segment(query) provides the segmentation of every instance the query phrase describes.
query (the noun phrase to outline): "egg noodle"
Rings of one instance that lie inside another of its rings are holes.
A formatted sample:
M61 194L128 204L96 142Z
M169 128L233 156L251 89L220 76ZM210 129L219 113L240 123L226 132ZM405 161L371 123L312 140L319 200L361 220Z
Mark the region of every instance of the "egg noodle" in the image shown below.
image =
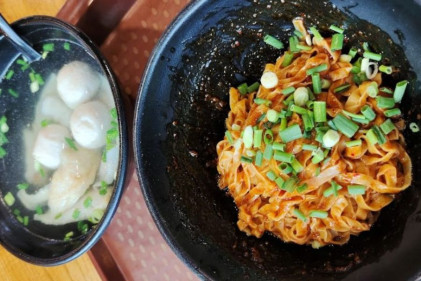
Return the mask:
M219 187L226 190L233 198L238 210L238 226L241 231L259 238L267 231L285 241L311 245L315 248L331 244L345 244L354 235L369 230L381 209L392 202L395 194L407 188L411 183L411 161L404 147L404 139L400 131L404 126L398 107L408 81L399 82L395 89L382 87L382 73L378 71L379 54L372 53L365 45L365 51L352 49L348 54L342 54L342 48L343 30L333 26L337 33L330 38L323 38L313 26L310 30L314 36L310 35L304 27L302 19L293 20L296 30L295 35L291 37L289 49L273 64L266 64L260 84L244 85L229 90L230 111L226 120L226 131L224 139L217 144ZM281 42L270 36L265 42L277 48L282 46ZM361 53L365 59L357 57Z

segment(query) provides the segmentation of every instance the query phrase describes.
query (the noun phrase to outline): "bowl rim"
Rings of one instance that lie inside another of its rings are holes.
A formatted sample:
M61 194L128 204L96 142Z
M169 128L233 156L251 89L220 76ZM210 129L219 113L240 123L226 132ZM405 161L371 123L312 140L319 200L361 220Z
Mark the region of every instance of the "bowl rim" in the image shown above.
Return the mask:
M59 19L49 16L43 16L36 15L23 18L16 21L11 24L13 28L36 24L47 25L61 29L72 35L89 53L96 60L107 79L111 88L115 105L117 111L119 131L119 153L120 153L114 189L104 215L96 228L89 231L84 239L79 246L63 255L49 258L41 258L22 252L20 249L9 244L0 239L0 244L8 251L20 259L33 264L43 266L54 266L63 264L71 261L77 258L89 250L101 237L110 223L116 211L123 193L124 185L125 185L128 171L129 149L129 141L125 107L119 86L117 82L118 81L109 64L96 45L85 33L74 26ZM42 237L48 241L49 238ZM53 241L59 241L55 239L50 239Z

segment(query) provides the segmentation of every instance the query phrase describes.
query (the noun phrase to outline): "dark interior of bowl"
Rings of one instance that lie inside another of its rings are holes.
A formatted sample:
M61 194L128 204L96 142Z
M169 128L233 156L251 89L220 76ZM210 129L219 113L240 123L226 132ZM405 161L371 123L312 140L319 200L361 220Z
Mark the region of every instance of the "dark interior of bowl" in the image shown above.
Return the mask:
M421 5L410 1L336 1L332 3L321 1L227 1L196 1L183 12L163 37L157 47L146 71L136 109L135 128L135 149L138 173L149 208L163 235L179 256L204 278L220 280L416 280L421 273L421 209L420 205L421 183L417 175L421 171L419 133L412 133L408 128L404 131L408 150L414 165L413 170L414 178L412 186L397 196L394 202L383 210L371 230L352 237L347 245L327 247L317 250L310 247L285 243L267 234L260 239L248 237L236 228L237 214L233 200L217 187L216 144L223 138L228 110L228 88L246 82L251 83L258 80L265 64L276 60L280 53L262 42L262 34L271 34L286 42L292 31L291 18L303 16L308 27L314 24L327 35L330 24L344 26L349 39L345 46L362 46L362 42L369 42L375 52L382 52L386 62L398 67L401 71L384 80L386 84L393 85L399 80L408 79L411 83L401 106L407 124L418 121L416 116L421 113L421 85L416 75L421 73L419 54L421 43Z
M28 215L31 219L34 214L25 209L17 198L13 208L7 207L4 203L0 204L0 243L17 256L29 262L44 265L53 265L65 262L75 258L90 248L100 237L109 223L117 207L122 191L128 159L128 153L127 132L122 103L115 80L106 63L92 42L84 35L75 29L55 19L47 17L32 17L13 23L13 28L37 50L41 52L45 43L54 43L55 50L49 53L45 59L32 63L31 67L45 79L52 73L56 72L65 64L75 59L84 61L108 78L114 97L119 116L120 140L121 145L119 169L115 186L108 208L101 222L91 231L86 234L78 234L76 222L60 226L46 225L30 219L26 227L16 219L13 211L18 209L22 216ZM3 94L0 97L0 116L5 115L8 119L9 131L7 135L9 141L7 145L7 154L0 162L0 190L3 197L9 191L15 194L17 184L24 182L25 165L23 132L33 121L36 105L39 98L39 93L32 94L29 90L29 84L28 71L21 70L20 65L16 63L16 59L20 56L6 38L2 37L0 41L0 73L2 77L11 69L15 73L10 80L4 79L1 84ZM75 233L75 238L68 241L62 241L66 234L71 231ZM66 51L63 46L64 42L70 42L70 51ZM13 89L19 96L9 94L9 89Z

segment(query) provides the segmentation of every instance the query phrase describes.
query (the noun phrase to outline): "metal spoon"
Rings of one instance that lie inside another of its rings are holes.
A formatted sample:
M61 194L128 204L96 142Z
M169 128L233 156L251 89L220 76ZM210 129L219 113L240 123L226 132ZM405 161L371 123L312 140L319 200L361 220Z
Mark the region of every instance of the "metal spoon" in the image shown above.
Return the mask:
M36 51L24 40L14 31L8 23L3 17L0 12L0 32L13 43L13 44L22 54L28 61L30 63L37 60L41 59L41 54L40 54Z

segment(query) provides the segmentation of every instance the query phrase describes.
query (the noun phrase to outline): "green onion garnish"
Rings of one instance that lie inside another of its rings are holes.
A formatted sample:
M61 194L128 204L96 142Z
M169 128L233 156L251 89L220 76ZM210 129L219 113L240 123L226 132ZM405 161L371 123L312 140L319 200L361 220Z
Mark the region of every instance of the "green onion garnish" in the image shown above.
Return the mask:
M286 143L300 138L302 137L302 133L300 128L298 124L291 125L293 126L288 127L279 133L279 135L283 141L284 142Z
M24 226L27 226L29 223L29 217L28 216L24 216L23 218L23 222L22 222Z
M398 108L394 108L392 109L386 110L384 113L386 117L390 117L397 116L401 115L401 110Z
M381 92L389 94L393 94L393 91L390 89L386 87L383 87L379 89Z
M282 177L277 177L275 180L275 182L279 188L283 189L285 181L284 180Z
M67 51L71 50L70 49L70 45L69 42L65 42L63 45L63 48Z
M39 84L40 85L44 85L45 83L41 75L37 73L35 75L35 82L36 80Z
M274 181L277 177L275 173L276 172L274 172L271 170L267 172L266 175L271 181Z
M367 42L363 42L363 50L366 51L370 51L370 48L368 43Z
M353 47L350 49L348 54L353 58L355 57L358 51L358 49L354 47Z
M80 210L79 209L75 209L72 214L72 218L76 220L79 218L80 214Z
M287 88L286 88L281 91L283 93L281 94L288 95L292 93L294 93L295 89L296 88L292 86Z
M303 38L303 34L298 30L294 30L294 35L298 37L299 38Z
M338 93L346 90L350 88L351 86L350 84L346 83L342 85L337 87L334 89L334 93Z
M232 144L234 143L232 135L229 131L227 131L225 132L225 136L226 136L229 143Z
M313 157L312 158L312 162L313 164L317 164L324 160L324 154L321 148L318 148L318 149L312 152Z
M343 113L347 116L351 118L364 119L365 117L365 116L360 114L356 114L346 111L347 110L342 110L342 114Z
M231 127L232 130L235 131L240 131L241 130L241 126L237 124L233 124Z
M305 45L297 44L296 47L301 50L308 51L312 49L312 47Z
M26 190L29 186L29 184L27 183L21 183L17 185L17 188L20 190Z
M294 53L301 51L297 48L297 46L299 42L298 38L295 36L293 36L289 38L289 43L290 51Z
M290 65L291 64L294 57L294 54L288 51L287 50L284 54L284 59L281 65L282 67L286 67Z
M360 139L356 140L350 141L345 142L346 147L353 147L362 145L362 140Z
M301 106L305 106L308 100L309 100L309 96L308 89L303 87L299 87L301 88L296 89L294 93L294 101L296 105Z
M282 131L286 128L287 124L287 120L286 118L282 118L281 121L279 128L279 131Z
M9 88L8 91L9 94L14 97L17 98L19 97L19 94L14 90Z
M362 185L348 185L347 190L348 188L348 193L352 195L361 195L365 194L366 190L366 187Z
M380 108L389 109L394 107L395 106L395 102L394 98L389 98L381 96L377 96L379 97L376 97L377 105Z
M269 106L271 105L271 101L266 99L259 98L255 98L254 101L255 104L260 105L265 104L263 105Z
M380 61L382 57L382 55L381 54L377 54L369 51L366 51L363 53L363 57L366 58L371 59L376 61Z
M85 208L87 208L91 206L92 204L92 199L89 195L84 201L83 204Z
M82 234L86 234L89 228L88 224L83 221L79 221L77 224L77 228Z
M240 162L247 163L252 163L253 161L253 159L249 157L245 156L241 156L240 161Z
M397 83L394 92L393 97L395 101L395 102L400 103L403 97L407 86L409 82L406 80L404 80Z
M335 34L332 36L331 49L333 51L342 50L343 46L344 35L339 33L340 34Z
M292 167L287 163L281 163L279 166L279 167L282 171L282 173L286 174L290 174L288 173L292 172Z
M290 193L293 192L296 186L297 180L297 178L293 176L294 177L291 177L287 180L283 186L283 189Z
M272 144L272 143L274 139L272 130L268 129L266 130L265 131L264 136L264 140L265 144Z
M317 40L322 40L323 38L319 32L316 28L317 27L314 26L310 27L310 30L311 32Z
M314 127L313 119L307 114L303 114L302 117L304 126L304 130L307 131L311 131Z
M392 72L393 71L391 66L388 66L382 65L379 67L379 71L390 75Z
M282 49L284 46L282 42L276 38L270 35L265 35L264 38L264 42L269 45L277 49Z
M316 73L318 73L324 71L328 69L328 65L326 64L321 64L317 66L307 70L306 73L308 75L312 75Z
M255 165L259 167L262 165L263 159L263 153L261 151L257 151L255 159Z
M308 187L309 186L305 183L306 184L303 184L297 187L296 189L298 193L301 193L305 191Z
M296 172L294 173L300 173L304 168L299 161L295 158L294 157L291 163L291 165L292 169ZM276 153L275 154L276 156Z
M381 130L387 135L388 134L394 130L396 128L392 121L389 119L388 119L380 125Z
M382 145L382 144L386 143L387 140L386 137L377 125L374 125L372 128L372 129L376 135L378 140L378 143Z
M257 120L256 122L259 123L262 121L263 121L266 116L266 115L264 112Z
M65 137L65 140L68 146L74 150L77 151L78 149L76 145L72 139Z
M294 161L294 156L293 154L281 151L275 151L274 156L273 156L275 160L282 162L288 163L292 163L293 159Z
M420 131L420 129L418 125L416 123L412 122L409 124L410 130L414 133L416 133Z
M12 206L15 202L15 198L11 192L9 192L4 196L4 200L5 202L8 206Z
M244 95L248 93L248 87L247 83L244 83L238 86L238 90L240 93L240 94Z
M312 210L311 212L310 210L309 217L319 218L323 219L328 217L328 212L320 210Z
M278 121L279 117L279 113L276 111L272 109L271 109L267 111L266 116L268 120L269 121L273 123L276 123Z
M378 139L376 134L373 129L371 129L367 131L366 136L366 137L368 141L369 142L373 145L377 144L378 143Z
M316 94L320 94L322 89L321 81L319 72L311 75L312 79L313 88L313 92Z
M248 86L247 91L249 93L251 93L257 91L259 89L260 83L258 82L253 83L252 85Z
M6 80L10 80L13 76L14 75L14 71L10 69L6 74L5 78Z
M330 81L326 79L322 79L321 82L321 88L323 89L327 89L331 86L331 82Z
M326 122L326 102L322 101L315 101L314 104L314 118L315 122L319 123L322 122Z
M281 143L274 142L272 146L273 150L282 151L284 151L285 147L285 144Z
M245 148L251 148L253 144L253 129L251 125L250 125L246 127L243 133L243 141Z
M359 127L359 126L352 121L347 118L343 115L342 114L338 114L333 120L333 122L340 132L341 132L345 135L350 138L358 131Z
M54 43L46 43L48 44L44 44L43 47L43 51L50 52L50 51L54 51Z
M269 160L271 159L273 154L273 150L272 145L268 144L267 144L264 151L263 156L264 159Z
M302 147L303 150L310 151L316 151L318 147L315 145L307 144L303 144Z
M262 140L263 130L254 130L254 134L253 145L255 148L259 148L261 146Z
M43 211L42 207L38 205L38 207L37 205L35 210L36 214L40 215L43 214L44 211Z
M293 212L294 215L299 219L305 222L307 222L307 217L298 209L294 209Z
M2 159L7 155L7 151L2 147L0 145L0 159Z
M307 110L305 108L298 106L294 104L293 103L290 107L290 110L293 112L295 112L301 115L306 114L307 114Z
M332 25L328 28L338 33L342 34L344 31L345 30L334 25Z
M361 110L361 112L365 118L366 118L370 121L373 121L376 117L376 115L372 108L368 105L364 105Z
M325 134L323 137L323 146L327 148L331 148L332 147L338 143L340 139L340 135L337 132L337 131L329 129Z

